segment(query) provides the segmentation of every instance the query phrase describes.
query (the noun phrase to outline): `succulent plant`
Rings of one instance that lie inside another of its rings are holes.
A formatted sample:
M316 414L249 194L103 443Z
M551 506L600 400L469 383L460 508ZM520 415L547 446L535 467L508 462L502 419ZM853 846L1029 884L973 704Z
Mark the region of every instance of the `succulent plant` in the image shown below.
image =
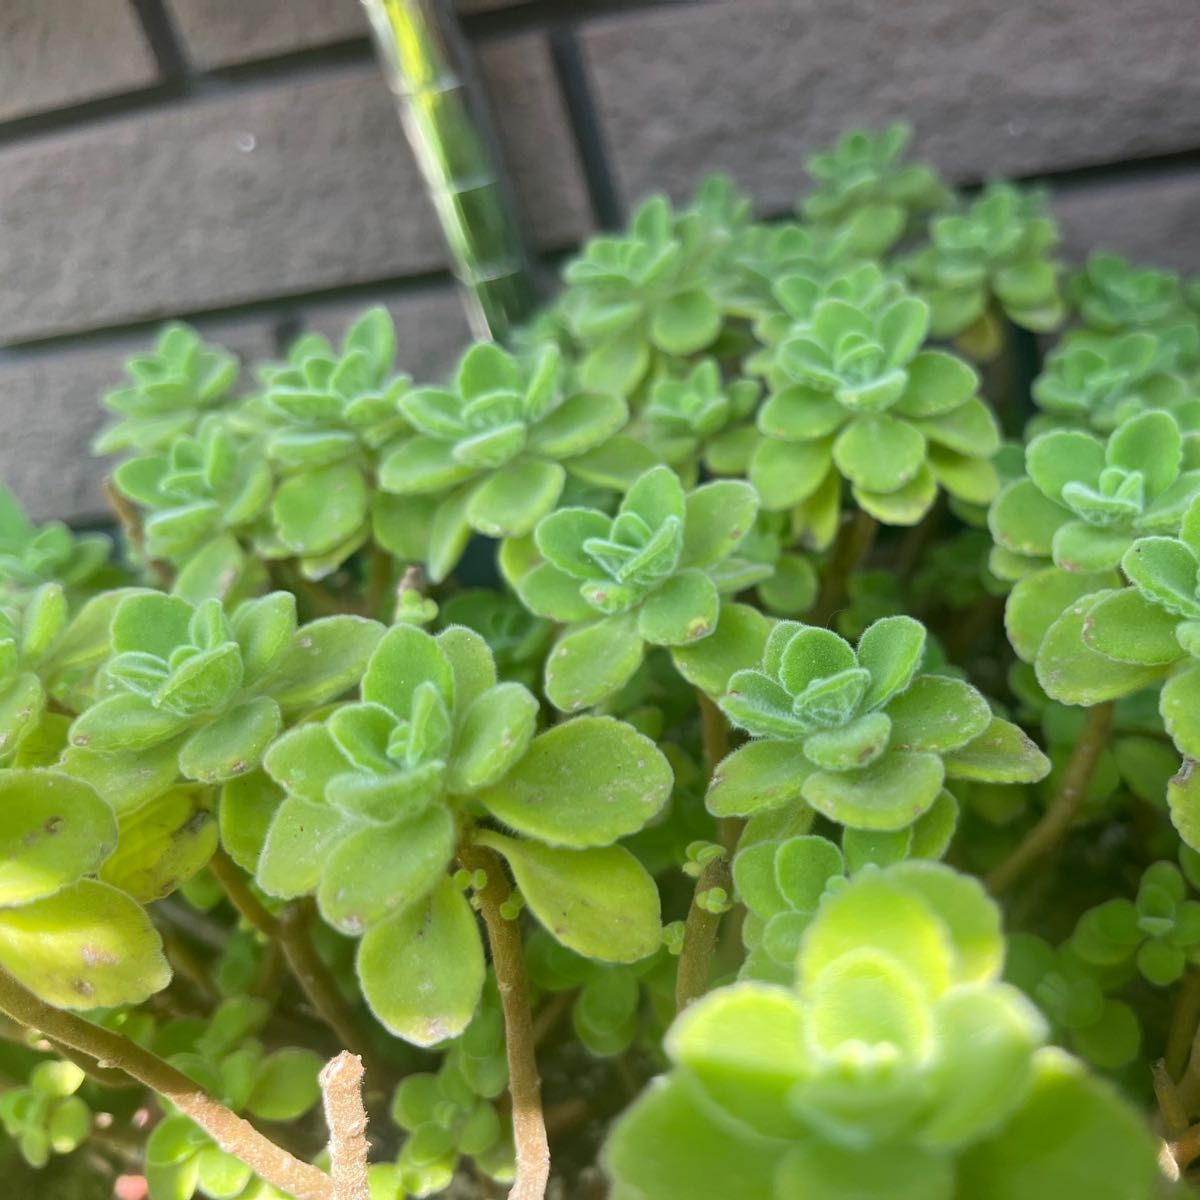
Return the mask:
M769 510L786 509L812 499L840 475L850 481L857 504L884 523L911 525L921 520L936 499L939 483L954 495L976 503L986 503L998 485L990 459L1000 444L995 419L977 395L978 378L965 362L941 351L919 350L928 330L928 307L914 297L903 297L883 306L860 307L843 300L820 300L806 329L782 342L778 351L779 366L792 382L773 393L758 413L758 428L767 437L750 461L748 475Z
M899 616L878 620L863 633L856 648L829 630L782 621L770 632L759 667L734 672L718 702L726 716L755 739L726 758L717 768L707 798L708 809L717 816L748 815L802 800L816 811L852 829L888 831L906 829L935 804L948 778L1014 782L1041 779L1050 763L1016 726L992 713L985 699L971 686L950 676L919 673L925 649L925 629L911 617Z
M430 532L428 565L433 580L441 580L457 562L473 529L497 538L525 535L558 502L567 475L563 463L596 447L623 425L628 415L624 401L617 395L587 392L564 394L559 350L547 344L528 368L492 344L473 346L459 364L454 391L418 388L401 397L400 406L417 434L397 442L380 463L380 487L399 496L436 499Z
M151 354L132 358L127 362L128 385L105 393L100 402L118 416L118 420L100 433L94 446L101 455L129 449L147 454L166 448L179 435L191 433L202 414L228 405L239 371L237 359L225 349L204 343L197 332L185 324L175 322L164 327Z
M861 874L823 900L803 935L793 987L745 982L718 989L679 1015L665 1042L672 1069L620 1119L605 1150L605 1161L620 1194L718 1199L733 1185L765 1198L850 1194L862 1197L1005 1195L1025 1178L1086 1180L1090 1195L1148 1197L1156 1174L1152 1145L1115 1096L1060 1052L1043 1048L1046 1024L1022 994L998 979L1003 953L997 909L978 886L938 864L904 863ZM1062 1128L1068 1112L1084 1124L1095 1155L1066 1165L1068 1150L1061 1139L1033 1138L1042 1123ZM955 1047L971 1045L969 1058Z
M1040 332L1054 330L1062 321L1066 311L1060 294L1057 265L1047 257L1059 236L1041 193L994 182L962 212L938 216L929 221L929 245L909 259L908 270L918 293L931 305L930 329L935 337L944 338L961 334L985 316L994 304L1017 326Z
M677 216L663 196L647 199L634 213L627 234L595 236L585 245L582 255L563 271L568 288L562 303L570 333L586 348L578 369L583 386L627 397L645 377L655 354L686 355L711 347L723 325L723 314L716 299L710 265L714 256L731 237L730 215L736 223L741 212L697 203Z
M998 496L989 513L989 526L1002 552L992 556L992 570L1003 578L1013 579L1045 565L1048 557L1065 572L1096 573L1113 569L1139 534L1175 532L1200 485L1200 470L1192 465L1192 453L1172 415L1155 409L1122 421L1106 441L1081 430L1057 430L1038 435L1028 445L1026 455L1027 476L1009 483Z
M569 626L556 643L546 664L546 696L557 706L569 712L598 703L624 685L643 660L646 645L685 646L709 636L717 626L723 596L767 578L771 568L735 556L738 546L750 531L759 507L754 489L742 481L715 481L686 494L675 473L664 465L643 474L624 497L615 518L595 509L563 508L541 520L534 535L544 561L527 572L517 584L521 599L534 613Z
M1183 315L1185 300L1179 276L1175 273L1148 268L1135 268L1126 259L1111 253L1095 252L1090 255L1085 269L1071 277L1067 286L1067 295L1087 326L1104 332L1119 333L1132 329L1155 327Z
M857 129L842 135L832 150L812 155L806 161L807 170L817 182L817 188L803 199L801 213L819 228L831 228L843 233L856 253L866 256L882 254L901 238L915 218L948 206L952 197L930 166L903 163L901 159L911 137L910 127L896 123L877 134Z

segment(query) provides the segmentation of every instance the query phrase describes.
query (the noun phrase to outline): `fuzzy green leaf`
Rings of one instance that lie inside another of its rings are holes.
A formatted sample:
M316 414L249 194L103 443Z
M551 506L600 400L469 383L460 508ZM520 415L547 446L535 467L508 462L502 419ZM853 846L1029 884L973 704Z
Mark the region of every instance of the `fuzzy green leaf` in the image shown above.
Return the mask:
M402 911L370 928L359 943L355 966L365 1000L378 1020L394 1035L420 1047L431 1047L461 1034L475 1014L485 977L485 962L476 919L466 899L449 878L442 878L426 903Z
M758 812L779 808L799 800L804 781L813 768L807 763L799 744L764 740L751 742L727 755L716 767L706 798L706 808L715 816L750 816Z
M88 783L56 772L12 769L0 772L0 908L25 904L45 897L97 870L117 844L117 822L111 809Z
M480 795L480 802L502 822L524 835L556 845L578 848L606 845L640 829L660 811L672 789L671 767L653 742L625 724L606 717L581 717L557 725L536 738L521 761L497 784Z
M477 833L476 840L502 853L531 912L558 942L577 953L606 962L634 962L654 952L660 944L661 926L659 894L653 880L632 853L618 846L584 849L566 849L519 841L491 833Z
M644 644L637 632L635 619L623 615L604 619L566 633L555 645L547 661L545 671L545 695L561 711L573 712L600 702L625 684L641 664L644 654Z
M161 950L161 942L146 913L129 897L107 884L85 879L44 898L18 908L0 910L0 966L48 1003L58 1007L83 1009L139 1003L167 985L171 972Z

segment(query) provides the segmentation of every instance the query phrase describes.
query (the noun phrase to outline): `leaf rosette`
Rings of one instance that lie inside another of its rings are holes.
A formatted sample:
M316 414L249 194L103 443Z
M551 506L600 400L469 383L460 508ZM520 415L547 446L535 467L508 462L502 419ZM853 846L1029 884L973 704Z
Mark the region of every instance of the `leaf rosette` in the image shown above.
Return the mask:
M1024 783L1042 778L1051 764L1018 727L993 714L985 699L969 684L947 675L919 674L926 643L925 629L911 617L899 616L878 620L863 633L856 648L830 630L780 621L768 636L759 667L735 671L717 702L728 719L754 739L719 763L705 803L716 816L747 816L802 801L818 812L852 829L892 831L908 828L934 805L948 779Z

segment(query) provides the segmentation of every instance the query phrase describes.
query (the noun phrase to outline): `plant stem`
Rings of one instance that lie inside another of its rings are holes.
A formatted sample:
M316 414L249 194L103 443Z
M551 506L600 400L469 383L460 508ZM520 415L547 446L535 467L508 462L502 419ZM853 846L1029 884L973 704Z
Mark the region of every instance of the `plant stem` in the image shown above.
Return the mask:
M301 901L286 905L278 919L265 908L251 890L241 872L219 847L208 866L237 912L267 939L279 945L290 970L319 1017L334 1033L342 1047L367 1061L374 1086L382 1086L384 1070L374 1059L368 1043L358 1028L353 1014L312 945L307 929L311 916L311 905Z
M1166 1068L1173 1079L1180 1080L1188 1064L1189 1053L1200 1022L1200 969L1190 965L1178 987L1171 1015L1165 1052Z
M182 1072L131 1040L115 1032L93 1024L72 1013L49 1006L5 972L0 969L0 1011L16 1021L90 1057L105 1066L115 1066L165 1098L202 1128L221 1149L237 1158L267 1182L297 1200L336 1200L330 1177L312 1165L290 1155L247 1122L207 1094Z
M1165 1136L1169 1139L1176 1139L1188 1128L1188 1115L1180 1097L1175 1082L1170 1075L1163 1059L1152 1066L1152 1077L1153 1089L1161 1118Z
M334 1200L369 1200L367 1118L362 1097L363 1065L358 1056L343 1051L323 1068L319 1075L326 1121L330 1136L329 1148Z
M376 544L373 543L368 560L367 581L364 603L364 612L366 616L391 624L392 613L384 610L389 594L392 575L393 560L389 554Z
M549 1180L550 1156L542 1106L523 951L518 923L502 916L501 908L512 890L499 857L489 848L463 841L457 854L461 866L469 872L483 871L487 882L478 895L503 1009L516 1159L516 1176L508 1200L543 1200Z
M863 509L856 509L852 517L842 522L823 576L819 601L807 620L811 625L828 626L845 601L849 578L870 553L878 526L874 518Z
M1089 710L1053 801L1041 818L1009 855L986 876L985 884L993 894L1001 894L1020 878L1035 862L1055 848L1067 832L1082 802L1085 791L1110 729L1113 715L1113 703L1109 701L1093 707Z
M697 902L703 894L713 888L722 888L728 893L733 888L728 856L724 854L713 858L706 864L697 880L685 925L683 942L677 968L676 991L676 1011L680 1012L707 991L710 964L721 920L721 914L710 911Z
M711 698L702 690L697 687L696 692L701 721L704 766L707 774L711 778L716 766L729 753L729 729L723 713Z
M149 557L146 552L141 512L118 490L111 476L105 478L102 485L106 500L117 518L126 539L134 553L134 557L142 562L158 584L164 588L169 588L172 581L172 571L166 563Z

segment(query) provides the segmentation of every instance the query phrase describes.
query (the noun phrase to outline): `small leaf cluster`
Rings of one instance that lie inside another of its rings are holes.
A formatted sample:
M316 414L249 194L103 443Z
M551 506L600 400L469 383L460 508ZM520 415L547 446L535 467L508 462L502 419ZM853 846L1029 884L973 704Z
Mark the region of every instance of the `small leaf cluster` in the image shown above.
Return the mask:
M35 1169L45 1166L51 1155L68 1155L85 1142L91 1129L93 1115L85 1099L76 1094L86 1077L80 1068L66 1061L45 1059L32 1069L25 1085L8 1089L0 1094L0 1124L8 1136L15 1141L24 1160Z

